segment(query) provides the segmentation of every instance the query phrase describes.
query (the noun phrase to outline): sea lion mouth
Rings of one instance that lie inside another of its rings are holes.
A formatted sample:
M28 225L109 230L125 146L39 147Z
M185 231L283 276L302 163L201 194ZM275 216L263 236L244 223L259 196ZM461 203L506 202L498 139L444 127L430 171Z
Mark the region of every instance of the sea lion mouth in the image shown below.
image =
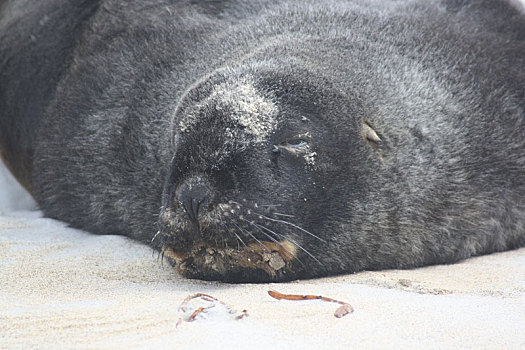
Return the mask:
M162 254L175 268L178 273L188 278L195 278L207 280L219 280L230 282L263 281L272 281L285 280L293 278L292 273L294 260L297 254L297 247L289 241L285 240L280 242L272 242L264 241L249 244L240 248L220 247L199 244L189 251L174 251L171 247L162 246Z

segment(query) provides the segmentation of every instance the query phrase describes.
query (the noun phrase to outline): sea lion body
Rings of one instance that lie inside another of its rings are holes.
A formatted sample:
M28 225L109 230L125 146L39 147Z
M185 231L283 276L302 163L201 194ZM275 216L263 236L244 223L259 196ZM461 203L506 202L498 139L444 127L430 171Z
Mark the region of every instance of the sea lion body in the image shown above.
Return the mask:
M457 261L471 256L525 246L525 18L515 5L501 1L265 1L82 1L50 0L36 6L28 1L0 1L0 154L15 176L31 192L46 215L95 233L125 235L152 245L170 259L184 276L237 282L276 281L323 276L369 269L404 268Z

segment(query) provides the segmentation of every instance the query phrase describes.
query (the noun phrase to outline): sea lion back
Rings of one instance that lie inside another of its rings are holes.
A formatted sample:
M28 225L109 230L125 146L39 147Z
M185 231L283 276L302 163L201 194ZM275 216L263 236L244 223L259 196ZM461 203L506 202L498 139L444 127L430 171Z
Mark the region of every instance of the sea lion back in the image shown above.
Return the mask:
M27 189L31 189L32 165L34 150L34 141L37 137L41 119L44 117L46 108L52 98L61 76L71 61L76 42L85 24L98 5L99 1L76 1L54 0L35 3L31 1L21 0L13 1L5 0L0 2L0 156L14 175Z

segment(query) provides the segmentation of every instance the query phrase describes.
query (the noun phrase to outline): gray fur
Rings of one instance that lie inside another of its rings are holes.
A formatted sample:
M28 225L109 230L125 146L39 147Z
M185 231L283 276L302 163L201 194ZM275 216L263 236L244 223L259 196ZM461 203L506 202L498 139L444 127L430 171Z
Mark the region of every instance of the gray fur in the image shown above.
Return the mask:
M38 6L26 1L0 1L0 154L14 174L30 190L46 215L96 233L122 234L147 243L164 252L189 253L191 257L177 262L179 271L190 277L236 281L286 280L353 272L365 269L404 268L457 261L466 257L525 246L525 17L512 4L493 0L393 1L371 0L285 1L183 1L49 0ZM248 256L262 259L257 266L243 266L245 247L254 244L265 251Z

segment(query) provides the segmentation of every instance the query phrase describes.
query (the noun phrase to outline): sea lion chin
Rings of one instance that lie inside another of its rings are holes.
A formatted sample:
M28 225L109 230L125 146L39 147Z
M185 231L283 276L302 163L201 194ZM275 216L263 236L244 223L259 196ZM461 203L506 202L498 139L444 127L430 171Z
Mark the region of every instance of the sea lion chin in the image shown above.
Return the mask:
M188 251L176 252L165 245L162 249L162 254L176 269L182 275L189 278L196 278L208 280L221 280L229 282L262 282L293 279L294 275L292 266L297 250L296 245L288 241L276 242L260 241L256 243L250 243L246 246L233 248L215 247L207 247L203 245L198 245Z
M17 0L0 0L0 155L14 175L33 195L45 215L97 234L122 234L152 246L185 277L234 282L284 281L377 269L406 268L458 261L465 258L525 246L525 77L523 71L525 20L522 13L505 0L376 1L314 0L136 1L103 0L81 1L48 0L35 5Z

